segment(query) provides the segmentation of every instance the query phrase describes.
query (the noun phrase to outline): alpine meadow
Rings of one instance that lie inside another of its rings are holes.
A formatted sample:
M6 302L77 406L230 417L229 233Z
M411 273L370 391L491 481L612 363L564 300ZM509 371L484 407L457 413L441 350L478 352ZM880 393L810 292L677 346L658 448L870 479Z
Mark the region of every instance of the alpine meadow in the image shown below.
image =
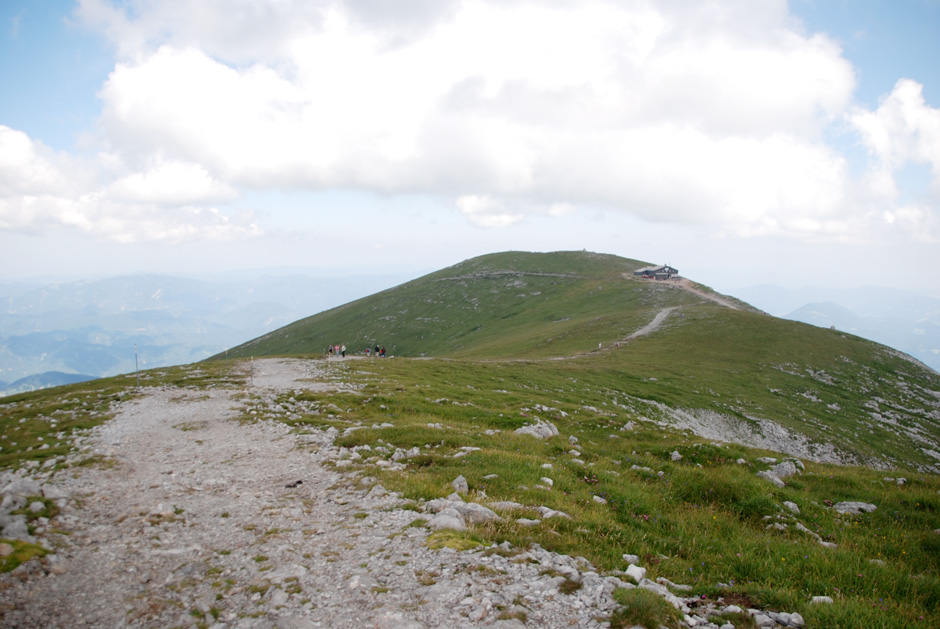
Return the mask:
M549 600L587 600L589 578L614 578L613 607L590 617L599 627L683 626L940 627L940 375L906 355L845 332L779 319L682 276L658 281L633 274L648 262L589 252L526 253L513 251L482 256L301 320L193 365L140 372L140 388L132 374L13 396L0 404L2 479L10 486L30 478L41 484L90 473L119 475L140 465L85 444L128 406L158 392L176 400L230 396L234 425L322 442L320 451L334 453L322 464L341 478L332 486L362 493L380 484L416 516L394 539L420 531L424 548L458 559L471 556L531 569L556 584ZM177 608L199 626L237 626L295 609L311 618L330 604L315 591L286 592L280 607L265 607L279 582L263 570L270 555L254 554L255 617L241 609L226 621L225 601L241 594L224 579L240 579L233 567L190 574L185 586L219 595L205 610L184 598ZM80 513L84 507L37 494L0 517L24 516L29 524L29 540L10 538L0 590L13 588L11 576L70 548L59 509ZM536 626L541 598L522 596L487 608L475 591L454 599L451 612L469 625ZM264 390L263 370L274 360L303 366L321 386ZM371 564L362 561L375 584L357 609L385 613L398 582ZM405 626L432 626L420 603L399 602L393 611ZM514 584L501 567L478 560L473 578L493 580L493 593ZM149 526L160 535L181 535L190 507ZM585 560L592 567L572 574L542 558L541 551ZM174 418L179 439L200 439L202 416ZM415 569L408 577L429 592L447 576ZM458 526L433 525L448 504L464 515ZM167 619L169 604L154 604L139 626ZM496 517L475 519L465 515L472 502ZM350 515L350 527L373 521L371 510ZM262 541L290 536L271 523ZM281 506L303 509L302 499L280 496ZM200 467L196 460L173 463L173 471ZM345 359L326 354L330 346L345 346ZM296 561L313 572L312 558ZM164 600L183 596L179 585ZM234 561L216 548L217 561Z

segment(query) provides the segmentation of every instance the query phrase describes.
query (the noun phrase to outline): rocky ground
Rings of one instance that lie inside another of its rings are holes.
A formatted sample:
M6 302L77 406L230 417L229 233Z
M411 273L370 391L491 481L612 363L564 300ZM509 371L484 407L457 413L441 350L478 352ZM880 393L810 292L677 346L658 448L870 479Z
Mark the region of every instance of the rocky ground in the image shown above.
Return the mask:
M319 361L264 360L253 363L248 396L243 389L150 389L118 406L116 416L78 441L75 461L96 454L101 464L55 471L38 468L0 476L0 490L8 504L40 491L60 505L61 513L38 528L34 535L55 553L0 576L0 627L176 627L203 626L251 628L362 627L599 627L616 607L612 594L617 587L643 587L656 591L684 611L688 625L711 626L708 610L670 592L666 585L646 580L639 565L628 575L598 575L586 560L553 554L539 548L518 549L505 545L467 551L428 548L426 541L434 526L469 524L493 511L465 505L459 496L420 506L385 491L374 479L335 466L349 455L332 445L335 429L300 435L257 412L253 422L237 421L253 408L264 408L276 393L343 386L328 380ZM762 626L803 624L801 618L785 615L754 615ZM17 528L9 519L3 537Z

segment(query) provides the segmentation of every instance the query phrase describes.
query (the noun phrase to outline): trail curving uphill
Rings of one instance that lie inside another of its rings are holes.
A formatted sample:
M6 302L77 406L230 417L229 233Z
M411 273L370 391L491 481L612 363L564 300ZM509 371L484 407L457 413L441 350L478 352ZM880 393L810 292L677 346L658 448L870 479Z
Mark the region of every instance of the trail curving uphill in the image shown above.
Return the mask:
M668 317L669 314L678 308L678 306L674 306L665 308L658 312L651 322L645 326L637 330L623 340L624 341L629 341L649 334L659 329L664 320Z
M740 310L739 306L715 294L706 292L698 288L689 280L681 277L679 280L668 284L677 286L702 298L727 308L735 310Z

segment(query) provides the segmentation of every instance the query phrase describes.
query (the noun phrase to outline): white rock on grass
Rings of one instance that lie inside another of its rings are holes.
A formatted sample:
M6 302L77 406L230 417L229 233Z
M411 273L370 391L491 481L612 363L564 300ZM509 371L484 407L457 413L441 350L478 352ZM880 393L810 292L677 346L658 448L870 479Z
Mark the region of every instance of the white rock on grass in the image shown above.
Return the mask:
M681 454L676 450L674 450L670 455L670 459L675 462L675 461L679 461L683 458Z
M788 510L797 515L799 515L800 511L799 507L796 503L789 501L785 501L783 504Z
M639 562L639 556L632 554L623 554L622 557L624 561L628 562L628 564L635 564Z
M873 512L877 509L876 505L868 503L849 501L847 502L840 502L834 505L833 509L842 514L857 514L861 512L869 513Z
M813 596L810 604L833 604L833 599L828 596Z
M452 480L452 485L456 493L461 494L465 494L469 492L469 487L467 481L463 475L459 475L453 482Z
M758 477L763 478L773 483L776 487L781 488L785 487L785 483L779 478L772 473L768 471L761 471L756 474Z
M558 435L559 433L557 428L551 423L538 419L536 423L524 426L515 430L515 434L525 434L530 435L539 439L547 439Z
M464 521L470 524L478 524L490 521L502 521L502 518L493 511L488 508L476 503L459 503L453 507L462 517Z
M562 517L568 519L572 519L569 515L561 511L555 510L545 506L541 506L537 508L537 509L544 519L547 519L555 517Z
M675 590L683 592L688 592L693 590L692 586L683 584L677 584L664 577L658 577L656 580L657 583L664 585L672 590Z
M645 568L638 566L634 564L630 564L625 572L626 572L626 575L633 579L636 583L641 583L645 577L647 572Z
M787 460L774 466L770 472L779 479L784 479L799 473L799 469L795 462Z
M461 531L467 530L467 527L460 513L454 509L448 508L439 513L428 522L428 527L435 530L446 529Z

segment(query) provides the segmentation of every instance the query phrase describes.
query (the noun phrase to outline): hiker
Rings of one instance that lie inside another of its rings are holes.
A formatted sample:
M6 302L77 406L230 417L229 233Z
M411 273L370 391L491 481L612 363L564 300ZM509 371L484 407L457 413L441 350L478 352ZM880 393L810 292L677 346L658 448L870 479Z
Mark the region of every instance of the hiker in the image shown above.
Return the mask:
M378 344L377 344L374 349L374 355L377 357L381 356L380 355L380 348Z
M370 355L370 349L368 346L365 350L366 356L369 357Z
M345 357L346 349L346 347L344 343L341 348L341 353L342 357Z
M331 358L333 355L333 347L331 344L328 349L328 354Z
M380 357L384 358L386 355L386 350L384 346L382 346L380 350Z

